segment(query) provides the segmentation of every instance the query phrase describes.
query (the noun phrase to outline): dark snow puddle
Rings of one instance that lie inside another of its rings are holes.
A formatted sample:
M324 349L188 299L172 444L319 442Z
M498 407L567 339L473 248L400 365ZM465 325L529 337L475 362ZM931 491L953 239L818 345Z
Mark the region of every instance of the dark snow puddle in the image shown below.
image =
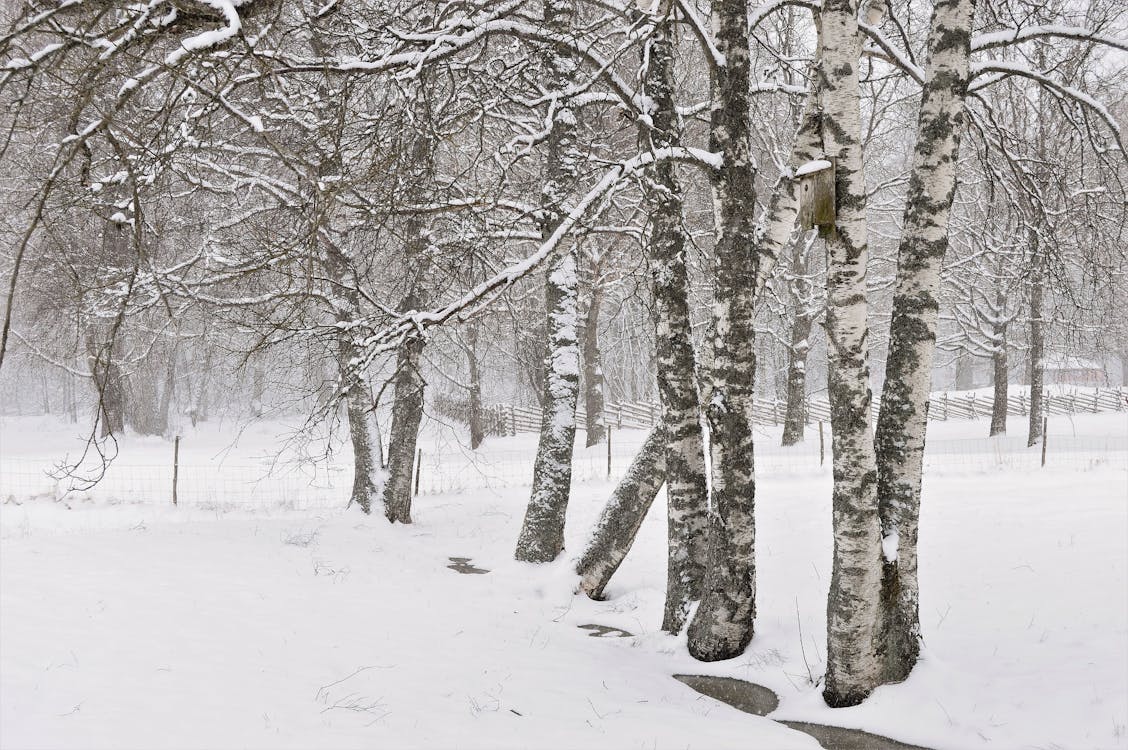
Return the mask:
M778 707L779 701L775 693L766 687L731 677L694 675L672 675L678 680L695 691L745 712L759 716L766 716ZM907 744L882 736L858 730L796 721L779 721L785 726L812 736L825 750L929 750L920 746Z
M617 628L595 624L583 624L578 626L579 628L591 631L588 636L595 637L633 637L633 633Z
M759 716L765 716L775 710L779 704L778 696L771 690L756 684L730 677L693 675L673 675L674 678L700 693L745 712Z
M473 565L470 558L462 557L449 557L451 564L446 567L462 574L475 574L477 575L489 573L487 569L480 568Z
M816 739L822 747L828 750L929 750L920 746L905 743L886 737L858 730L796 721L778 721L786 726L809 735Z

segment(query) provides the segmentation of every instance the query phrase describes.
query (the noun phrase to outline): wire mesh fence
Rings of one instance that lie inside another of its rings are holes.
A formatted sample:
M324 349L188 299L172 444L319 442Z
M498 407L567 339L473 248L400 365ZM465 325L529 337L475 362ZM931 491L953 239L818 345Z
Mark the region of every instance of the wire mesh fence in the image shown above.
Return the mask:
M343 507L348 503L352 471L347 462L291 464L179 464L175 490L179 505L202 509L287 509L300 510ZM71 478L52 476L52 466L37 460L0 457L0 502L22 502L38 498L71 504L94 500L102 504L172 504L173 488L173 465L113 462L95 487L75 490ZM530 485L536 445L513 448L487 445L477 451L454 448L419 451L414 485L421 495L496 490ZM961 473L1038 470L1042 464L1042 444L1030 447L1019 437L929 440L925 455L926 473ZM1048 469L1083 470L1106 468L1128 471L1128 436L1048 436L1045 465ZM817 437L786 449L765 438L756 447L756 471L761 478L829 474L832 460L829 435L821 448ZM573 467L573 482L615 481L624 475L646 436L640 431L612 432L611 444L575 448Z

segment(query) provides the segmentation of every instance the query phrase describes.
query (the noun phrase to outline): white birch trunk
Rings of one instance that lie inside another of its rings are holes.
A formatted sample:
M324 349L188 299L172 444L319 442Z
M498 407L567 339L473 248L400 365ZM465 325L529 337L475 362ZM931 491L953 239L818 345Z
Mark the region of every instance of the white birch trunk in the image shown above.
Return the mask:
M934 7L929 40L929 54L901 236L884 385L875 442L878 465L878 497L885 554L881 590L882 613L879 650L882 656L884 682L904 681L918 659L920 647L919 594L917 570L917 546L923 459L939 303L941 269L948 246L948 220L956 188L956 173L967 85L974 0L938 0Z
M571 464L576 425L575 413L579 393L578 298L577 252L573 244L568 251L551 265L546 276L547 345L541 428L530 497L516 549L515 559L530 562L550 562L563 550L565 519L571 484ZM575 181L582 157L578 148L576 114L562 97L551 102L552 131L547 141L545 184L542 193L541 234L547 239L562 222L565 200ZM564 44L549 48L547 63L550 91L564 92L574 81L578 64ZM575 9L572 0L547 0L544 6L544 23L549 30L564 35L570 34L574 23Z
M682 192L673 163L662 162L648 171L645 185L650 214L647 249L653 296L658 390L666 433L665 460L667 489L668 531L667 590L662 628L667 632L680 632L693 602L700 599L707 564L708 494L697 378L689 310L689 281L686 263ZM662 19L657 26L646 53L645 91L653 103L652 126L641 131L645 145L652 150L680 145L680 128L674 98L674 47L670 20Z
M822 138L826 157L836 164L836 223L826 236L827 266L827 327L834 483L832 522L834 542L832 575L828 600L827 669L823 697L833 707L854 705L864 700L879 682L880 674L875 641L878 622L881 564L880 532L877 509L875 456L870 423L871 393L869 383L866 271L867 257L866 194L859 106L857 4L852 0L827 0L819 14L820 33L817 73L822 116Z
M665 479L665 459L667 439L661 423L648 437L602 512L588 545L577 564L576 571L580 576L579 590L594 600L602 598L604 589L630 549L644 519Z
M754 340L754 303L759 256L752 248L755 237L755 169L752 162L749 110L750 55L747 22L748 0L719 0L712 5L716 47L726 62L714 68L710 149L723 154L723 165L713 173L713 190L718 233L714 250L714 296L711 381L713 390L705 409L709 427L712 476L709 534L709 559L703 598L688 629L689 654L706 662L739 656L752 637L755 610L753 406L755 371Z

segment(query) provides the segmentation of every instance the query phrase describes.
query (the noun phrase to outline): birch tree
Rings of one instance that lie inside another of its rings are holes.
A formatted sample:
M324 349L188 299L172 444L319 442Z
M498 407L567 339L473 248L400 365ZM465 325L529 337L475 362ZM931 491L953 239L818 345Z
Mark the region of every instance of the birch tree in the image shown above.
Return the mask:
M876 461L870 426L871 391L869 383L868 342L866 189L861 138L858 60L860 44L856 3L851 0L827 0L819 14L819 47L816 61L823 151L835 170L836 221L825 237L827 257L827 330L834 484L832 504L833 564L827 610L827 668L823 698L832 707L855 705L865 699L881 680L877 651L881 540L877 512Z
M665 478L667 490L667 590L662 629L675 633L681 630L692 602L701 599L707 552L707 487L698 388L689 307L685 233L683 229L682 190L672 163L661 163L651 168L643 182L649 207L647 254L653 294L657 381L665 431ZM653 103L650 127L641 130L644 144L654 151L680 144L680 126L674 95L675 48L669 10L655 22L654 30L643 54L646 61L644 91ZM657 466L650 470L658 476Z
M970 41L975 9L975 0L938 0L934 7L928 43L929 58L919 111L914 156L897 259L898 267L880 412L874 441L877 460L877 488L884 557L881 586L882 619L879 637L884 682L905 680L918 657L920 636L917 543L924 448L939 304L941 269L948 246L948 219L955 193L960 140L964 127L963 104L969 80Z
M540 436L533 472L532 491L517 544L516 559L536 563L552 561L563 550L565 517L571 486L572 455L576 429L575 417L579 388L578 301L579 284L576 249L574 245L550 264L545 276L546 338L545 373ZM540 229L543 239L549 239L561 225L565 203L575 183L582 157L577 145L577 115L564 94L574 82L579 64L566 44L549 45L544 63L550 91L556 93L549 104L544 177L541 199ZM573 0L548 0L544 6L544 25L551 33L565 38L572 32L576 11Z

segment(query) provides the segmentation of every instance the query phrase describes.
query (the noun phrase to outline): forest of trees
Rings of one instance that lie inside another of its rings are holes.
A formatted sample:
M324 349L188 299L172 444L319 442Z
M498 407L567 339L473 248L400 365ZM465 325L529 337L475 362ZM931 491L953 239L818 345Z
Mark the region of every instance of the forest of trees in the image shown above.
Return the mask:
M353 449L352 504L396 523L412 523L412 467L424 414L457 412L478 447L486 408L501 401L539 407L542 417L531 494L514 555L535 564L561 555L577 430L590 445L602 440L605 401L655 401L663 416L613 495L578 566L581 591L598 598L665 484L669 551L664 631L687 631L689 652L702 661L739 656L753 637L756 602L754 401L785 401L785 445L804 440L805 398L824 393L831 405L834 562L827 612L825 702L855 706L880 685L904 681L919 656L920 633L916 551L929 394L939 388L993 387L992 435L1004 431L1008 385L1029 388L1029 442L1041 437L1046 363L1056 356L1100 361L1116 386L1128 377L1128 197L1123 125L1128 117L1128 7L1118 0L756 0L641 0L637 6L599 0L466 0L461 2L217 0L4 0L0 26L3 330L0 342L0 394L7 412L52 412L89 426L91 447L110 457L115 434L165 435L223 412L247 419L283 413L340 425Z

